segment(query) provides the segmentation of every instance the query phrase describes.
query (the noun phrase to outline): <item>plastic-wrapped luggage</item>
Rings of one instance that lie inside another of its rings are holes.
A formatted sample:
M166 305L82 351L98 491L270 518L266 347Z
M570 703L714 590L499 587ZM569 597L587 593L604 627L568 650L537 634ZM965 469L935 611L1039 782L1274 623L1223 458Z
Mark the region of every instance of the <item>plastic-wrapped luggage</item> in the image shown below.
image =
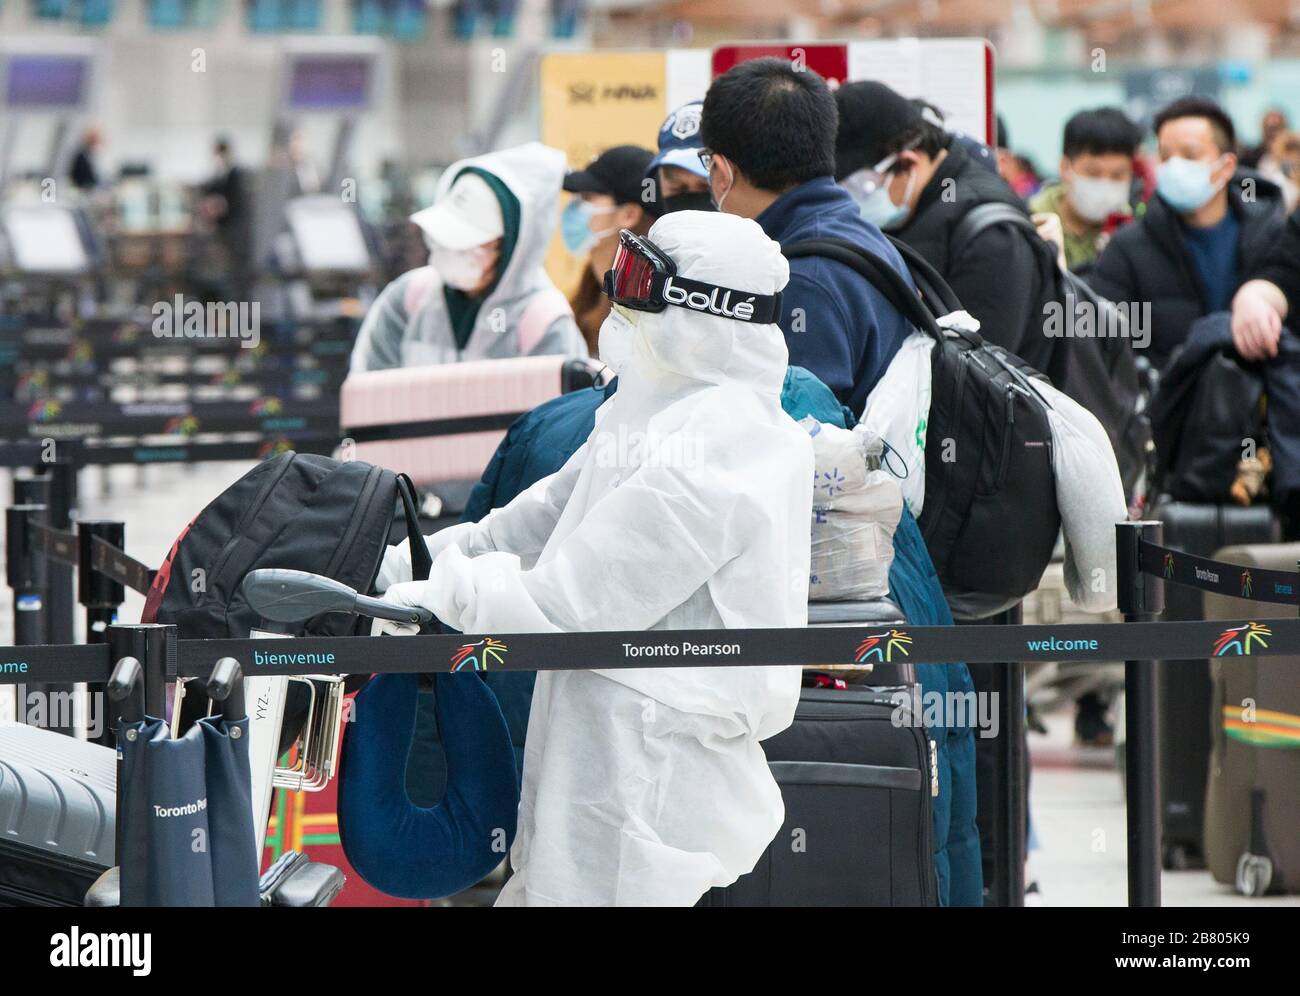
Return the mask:
M893 557L893 535L902 512L903 498L899 483L879 466L884 446L879 436L862 425L851 431L818 422L810 417L801 422L812 438L815 457L809 595L811 601L841 602L881 598L888 594L888 576Z
M1216 881L1233 885L1244 895L1261 895L1271 892L1300 892L1300 683L1297 679L1300 654L1259 659L1246 655L1215 656L1211 661L1211 748L1204 822L1204 851L1206 863ZM1252 568L1294 572L1300 555L1300 544L1230 546L1214 553L1215 559L1243 566L1243 588ZM1295 607L1205 593L1206 619L1242 619L1295 618Z
M405 471L422 488L446 483L478 480L515 418L559 394L591 383L590 363L553 354L400 368L353 374L343 384L340 399L340 419L344 435L355 441L355 457L383 467Z
M87 889L114 863L116 762L114 749L28 725L0 725L0 905L82 906Z

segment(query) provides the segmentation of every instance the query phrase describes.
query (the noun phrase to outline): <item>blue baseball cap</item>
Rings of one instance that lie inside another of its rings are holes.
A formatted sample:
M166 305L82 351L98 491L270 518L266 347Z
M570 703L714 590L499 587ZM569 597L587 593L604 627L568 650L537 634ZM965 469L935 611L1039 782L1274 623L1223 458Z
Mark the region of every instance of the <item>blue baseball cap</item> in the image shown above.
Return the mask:
M669 114L660 129L658 140L658 152L647 167L647 175L662 165L675 166L689 171L698 176L707 177L707 173L697 154L703 149L700 130L703 101L697 100L686 103Z

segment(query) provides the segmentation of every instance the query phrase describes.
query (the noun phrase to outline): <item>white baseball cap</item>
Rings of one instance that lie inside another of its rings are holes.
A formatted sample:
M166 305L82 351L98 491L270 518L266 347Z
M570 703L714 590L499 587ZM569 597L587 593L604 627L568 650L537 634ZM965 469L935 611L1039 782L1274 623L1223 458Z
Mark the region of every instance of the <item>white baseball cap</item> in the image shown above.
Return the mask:
M488 243L502 237L504 230L504 220L500 204L490 185L479 175L467 172L460 175L446 192L435 204L412 215L409 219L422 229L429 239L446 248L456 250L468 249Z

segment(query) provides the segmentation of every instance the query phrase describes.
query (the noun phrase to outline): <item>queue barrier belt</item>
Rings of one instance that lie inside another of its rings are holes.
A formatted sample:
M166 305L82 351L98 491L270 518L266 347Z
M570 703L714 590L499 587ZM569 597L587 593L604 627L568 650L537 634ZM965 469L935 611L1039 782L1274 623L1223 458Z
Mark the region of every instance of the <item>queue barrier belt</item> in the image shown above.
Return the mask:
M175 671L167 676L206 677L219 658L235 657L245 675L410 673L783 665L870 669L876 662L909 663L1164 660L1300 655L1300 618L1233 621L1146 622L1051 625L900 626L506 634L179 640ZM0 647L0 684L106 681L112 668L107 645Z

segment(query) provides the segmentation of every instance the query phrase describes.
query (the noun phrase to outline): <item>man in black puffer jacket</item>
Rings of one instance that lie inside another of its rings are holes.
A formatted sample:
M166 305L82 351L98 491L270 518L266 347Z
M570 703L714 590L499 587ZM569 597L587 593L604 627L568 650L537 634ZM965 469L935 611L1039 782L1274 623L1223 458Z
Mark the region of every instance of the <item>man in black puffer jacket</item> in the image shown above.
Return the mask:
M1089 284L1099 293L1115 301L1151 305L1149 360L1158 369L1163 368L1196 319L1228 308L1237 289L1258 267L1284 224L1284 199L1278 186L1252 172L1238 167L1232 121L1216 103L1205 98L1189 97L1175 102L1157 114L1154 123L1161 161L1157 174L1157 192L1148 203L1143 217L1117 231L1089 275Z
M1044 306L1057 300L1054 251L1033 232L1008 223L994 224L974 235L956 255L950 250L955 227L977 205L996 202L1011 205L1028 217L1024 204L1005 182L973 158L930 108L920 108L880 82L861 82L844 85L835 94L840 116L836 153L836 177L858 201L863 216L916 249L942 274L966 309L981 322L981 335L1045 371L1055 343L1044 332Z

